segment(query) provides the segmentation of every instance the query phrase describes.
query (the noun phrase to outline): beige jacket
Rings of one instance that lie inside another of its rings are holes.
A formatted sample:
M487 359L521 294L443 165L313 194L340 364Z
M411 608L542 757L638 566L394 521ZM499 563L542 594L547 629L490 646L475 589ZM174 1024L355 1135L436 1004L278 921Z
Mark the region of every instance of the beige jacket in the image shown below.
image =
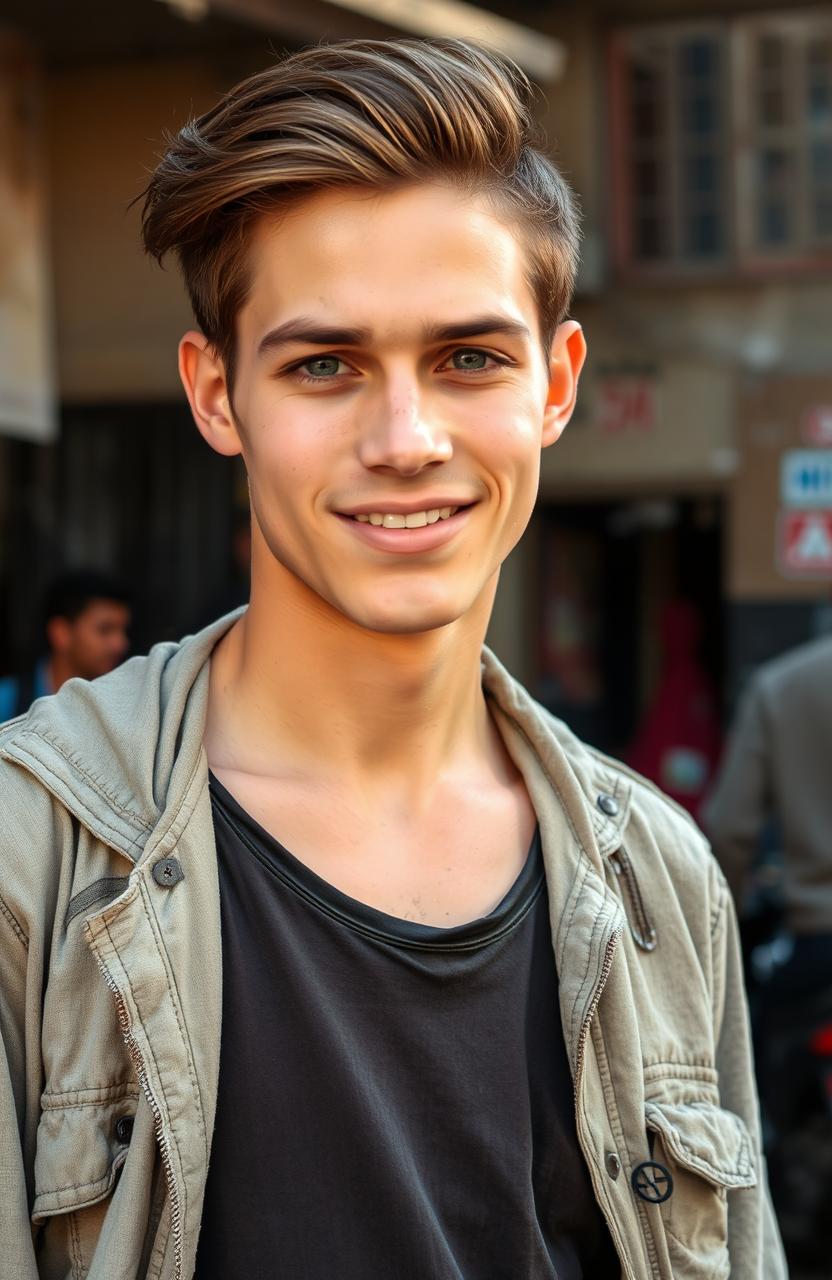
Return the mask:
M0 1031L0 1275L3 1280L185 1280L192 1277L216 1103L221 1018L221 952L217 870L203 735L210 651L232 619L225 619L179 645L164 644L91 685L75 680L0 731ZM564 1033L574 1078L578 1135L627 1280L775 1279L786 1274L765 1185L734 916L722 876L691 821L644 782L587 748L540 708L486 651L482 676L496 723L524 776L540 820ZM631 1180L651 1150L673 1177L673 1194L661 1205L641 1199Z
M758 669L741 703L717 783L705 809L704 818L718 858L738 901L745 876L753 862L766 821L775 815L780 822L784 856L784 899L787 923L795 933L832 933L832 636L802 646Z

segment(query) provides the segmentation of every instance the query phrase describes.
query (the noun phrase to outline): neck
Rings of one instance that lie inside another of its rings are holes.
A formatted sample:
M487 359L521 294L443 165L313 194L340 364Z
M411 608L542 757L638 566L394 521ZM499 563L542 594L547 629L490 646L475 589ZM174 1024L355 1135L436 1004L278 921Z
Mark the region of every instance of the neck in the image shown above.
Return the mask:
M493 755L495 732L487 712L480 679L480 653L496 586L496 576L472 610L453 624L424 633L401 635L374 633L353 624L305 588L275 592L259 590L255 579L249 609L218 645L212 658L206 747L211 767L268 776L286 767L368 793L382 787L424 796L447 768Z

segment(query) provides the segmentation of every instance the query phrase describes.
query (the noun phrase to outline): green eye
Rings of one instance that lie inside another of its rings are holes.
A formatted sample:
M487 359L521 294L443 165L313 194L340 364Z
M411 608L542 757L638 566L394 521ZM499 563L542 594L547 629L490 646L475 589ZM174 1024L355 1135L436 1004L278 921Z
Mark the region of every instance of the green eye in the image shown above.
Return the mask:
M452 361L455 368L464 371L479 371L486 368L488 357L484 352L475 350L462 350L454 353Z
M320 357L306 362L302 367L311 377L316 378L323 379L335 376L339 373L341 362L338 358L331 356Z

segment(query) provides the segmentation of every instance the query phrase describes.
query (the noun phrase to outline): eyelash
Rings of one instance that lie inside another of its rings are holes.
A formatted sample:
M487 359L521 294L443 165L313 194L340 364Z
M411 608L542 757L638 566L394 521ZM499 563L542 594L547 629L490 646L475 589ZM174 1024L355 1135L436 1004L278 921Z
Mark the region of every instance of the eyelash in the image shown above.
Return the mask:
M333 383L343 377L349 375L337 374L327 378L317 378L311 375L303 373L304 366L316 360L331 359L336 359L343 364L348 364L345 360L333 353L324 353L320 355L306 359L290 367L286 373L304 384L319 384ZM447 355L443 361L444 365L456 355L464 353L474 353L484 356L498 366L503 367L513 366L514 362L506 357L498 356L488 350L471 347L459 347ZM454 371L468 377L475 377L494 371L487 367L483 369L467 371L460 369Z

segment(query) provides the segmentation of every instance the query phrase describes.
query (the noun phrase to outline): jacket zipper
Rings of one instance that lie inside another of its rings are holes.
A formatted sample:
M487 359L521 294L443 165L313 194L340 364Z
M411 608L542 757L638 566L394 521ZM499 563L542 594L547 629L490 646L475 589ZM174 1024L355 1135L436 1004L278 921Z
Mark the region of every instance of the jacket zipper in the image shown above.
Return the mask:
M621 930L617 928L607 941L601 970L591 1003L586 1013L580 1030L576 1060L574 1092L576 1103L576 1118L579 1130L583 1128L580 1119L580 1113L577 1103L582 1080L585 1056L585 1049L591 1024L610 972ZM625 1241L621 1241L622 1248L619 1247L617 1224L607 1218L607 1224L622 1262L622 1268L627 1267L629 1277L635 1278ZM587 1150L588 1144L585 1140L581 1145ZM651 1264L651 1271L655 1272Z
M625 850L621 847L609 854L609 861L616 876L623 886L624 892L622 896L629 902L631 911L628 920L631 934L638 947L645 952L652 952L657 944L657 933L649 918L633 866Z
M619 928L613 932L607 942L599 978L590 1004L582 1023L578 1040L574 1084L574 1092L576 1107L576 1119L582 1148L587 1152L588 1144L585 1134L581 1142L582 1125L578 1103L584 1067L586 1044L591 1024L610 972L620 933ZM624 1262L628 1256L624 1240L619 1238L617 1224L605 1215L607 1225L622 1263L622 1268L626 1267L632 1280L633 1274L629 1261ZM591 1169L593 1164L588 1160Z
M608 978L621 930L616 929L607 941L600 975L590 1005L584 1017L579 1036L576 1058L575 1081L574 1093L577 1099L582 1077L586 1043L591 1022L596 1010Z
M156 1138L160 1150L171 1207L171 1230L174 1241L174 1280L182 1280L182 1239L181 1204L170 1153L169 1141L164 1133L161 1111L148 1079L141 1053L132 1034L130 1017L120 990L105 964L96 953L96 959L105 981L114 997L121 1031L140 1083L153 1115Z

